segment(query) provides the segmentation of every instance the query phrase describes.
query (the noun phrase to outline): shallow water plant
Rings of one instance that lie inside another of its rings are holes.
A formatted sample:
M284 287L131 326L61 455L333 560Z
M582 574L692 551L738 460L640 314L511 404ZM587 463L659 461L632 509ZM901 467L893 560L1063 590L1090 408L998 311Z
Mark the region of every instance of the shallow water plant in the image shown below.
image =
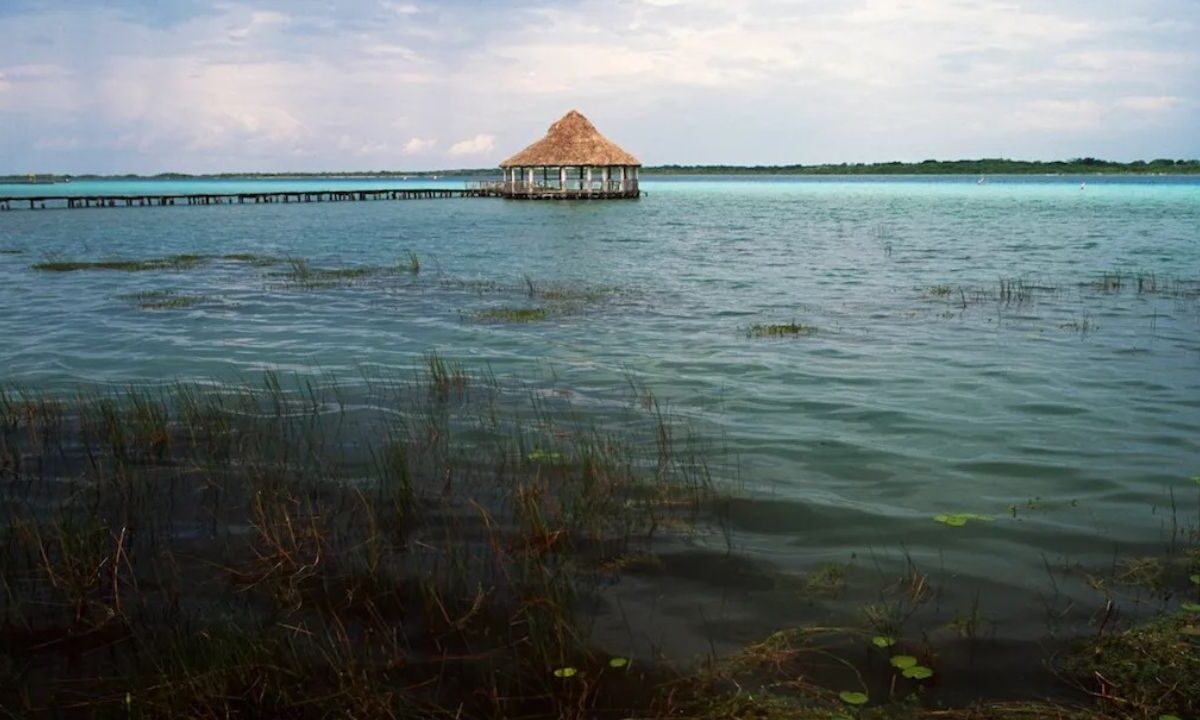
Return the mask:
M869 696L864 693L856 691L843 691L838 694L839 699L843 702L850 705L855 706L865 705L869 700Z
M964 527L969 521L990 522L994 519L990 516L971 513L940 513L932 517L934 521L952 527Z
M182 295L173 290L155 290L128 294L119 297L130 302L135 306L144 310L162 310L185 309L206 301L207 297L194 295Z
M193 268L209 260L208 256L189 254L180 254L166 257L132 260L77 261L55 260L38 263L31 266L33 270L43 272L72 272L93 270L133 272L159 270L176 270Z
M794 322L775 324L752 324L747 331L747 336L753 338L763 338L776 337L774 338L809 336L818 332L815 327L801 324Z
M527 322L533 322L547 319L550 315L549 309L543 307L521 308L504 307L485 310L474 315L475 319L481 321L522 323Z

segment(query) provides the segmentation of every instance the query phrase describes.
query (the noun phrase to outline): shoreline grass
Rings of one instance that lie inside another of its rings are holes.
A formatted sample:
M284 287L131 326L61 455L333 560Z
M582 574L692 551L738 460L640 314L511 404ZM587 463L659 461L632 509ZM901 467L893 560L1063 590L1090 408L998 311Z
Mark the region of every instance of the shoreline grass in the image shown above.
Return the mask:
M1200 706L1197 605L1190 603L1143 626L1118 628L1107 621L1063 663L1067 678L1101 698L1093 705L993 702L986 696L970 707L942 707L932 699L949 668L914 617L942 601L912 560L862 612L860 625L786 627L731 654L689 667L602 649L593 640L594 607L609 585L627 574L669 589L681 578L736 575L753 588L778 581L731 554L696 555L686 567L664 547L718 531L728 499L711 473L712 452L632 379L628 410L599 427L559 395L531 393L431 353L412 381L370 375L359 389L265 375L261 384L112 389L54 396L28 391L0 392L0 710L22 717L77 717L326 717L779 718L1153 718L1172 713L1189 718ZM1150 558L1116 567L1113 582L1150 584L1167 594L1195 568L1196 557L1168 567ZM860 581L848 565L826 563L793 585L799 597L837 601ZM976 608L958 627L974 638L982 622Z

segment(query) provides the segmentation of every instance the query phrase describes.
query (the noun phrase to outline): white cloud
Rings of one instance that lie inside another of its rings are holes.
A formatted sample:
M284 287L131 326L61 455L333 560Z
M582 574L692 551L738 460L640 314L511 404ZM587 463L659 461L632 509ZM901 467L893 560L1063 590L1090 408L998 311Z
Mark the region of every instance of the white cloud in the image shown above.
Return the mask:
M1134 153L1131 146L1179 156L1200 154L1200 85L1199 6L1192 0L1155 0L1150 4L1017 0L640 0L430 4L419 0L355 0L353 13L300 2L275 13L250 0L217 0L205 11L162 26L116 10L30 10L6 16L0 27L0 128L0 157L36 166L39 139L78 137L79 149L57 151L110 166L72 168L78 171L274 169L338 169L357 156L399 166L415 154L474 159L522 148L571 106L588 114L605 133L646 162L833 162L994 154L1030 157ZM466 138L446 148L445 138Z
M479 155L492 151L495 147L495 136L490 134L479 134L471 138L456 143L450 146L447 152L448 155L456 157L464 156Z
M1145 113L1162 113L1176 108L1183 102L1183 98L1172 96L1129 96L1120 98L1117 102L1118 107Z
M391 2L383 2L382 6L399 15L412 15L420 13L421 9L416 5L411 3Z
M413 136L403 147L403 153L406 155L413 155L425 153L433 149L436 144L436 139L424 139Z

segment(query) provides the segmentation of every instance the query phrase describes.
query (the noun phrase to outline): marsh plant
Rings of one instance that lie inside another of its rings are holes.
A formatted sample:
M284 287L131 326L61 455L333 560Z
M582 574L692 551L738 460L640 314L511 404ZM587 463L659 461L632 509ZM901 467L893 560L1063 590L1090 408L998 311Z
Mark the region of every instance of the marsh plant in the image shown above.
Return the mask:
M618 700L637 674L591 647L580 610L597 591L594 571L614 558L645 553L673 516L701 514L713 490L703 457L654 438L686 436L665 414L637 412L608 429L580 420L564 401L547 402L519 387L509 391L489 375L470 375L458 364L430 354L416 382L370 376L352 388L267 375L261 385L174 387L90 392L55 398L15 390L0 394L0 678L0 707L10 715L122 717L400 717L499 716L588 717Z

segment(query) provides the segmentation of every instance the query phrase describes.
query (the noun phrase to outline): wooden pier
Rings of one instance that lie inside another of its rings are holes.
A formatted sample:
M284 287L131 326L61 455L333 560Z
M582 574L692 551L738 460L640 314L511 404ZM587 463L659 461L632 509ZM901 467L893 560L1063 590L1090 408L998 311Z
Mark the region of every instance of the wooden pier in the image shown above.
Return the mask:
M0 196L0 211L19 209L66 209L165 206L194 206L240 204L341 202L381 200L408 200L477 197L491 196L477 187L468 187L463 189L431 188L345 190L262 192L240 193L72 195Z

